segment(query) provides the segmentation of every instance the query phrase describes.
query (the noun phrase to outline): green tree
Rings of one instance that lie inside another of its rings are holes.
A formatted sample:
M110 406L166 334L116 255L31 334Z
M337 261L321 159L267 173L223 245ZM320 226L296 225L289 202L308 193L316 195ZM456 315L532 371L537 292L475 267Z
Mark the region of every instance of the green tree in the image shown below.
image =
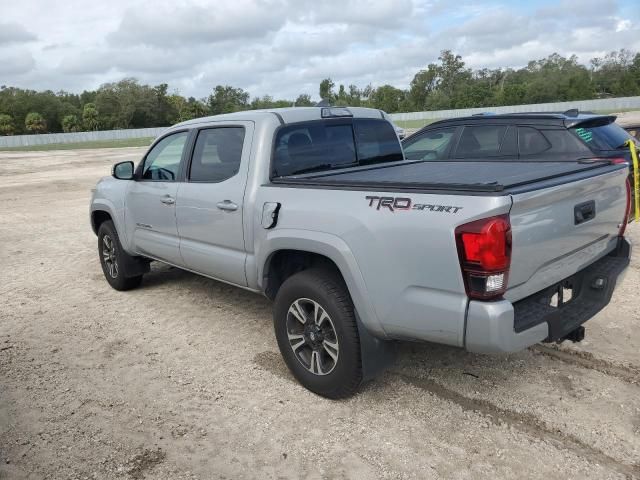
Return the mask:
M168 85L163 83L152 88L155 96L154 117L153 122L155 126L167 126L172 124L178 113L174 105L170 100L170 96L167 95L168 89Z
M96 107L100 114L100 124L107 129L120 129L158 126L158 92L147 85L140 85L135 78L126 78L118 82L104 84L98 90L96 96Z
M188 120L203 117L207 115L207 106L202 102L197 100L193 97L189 97L186 103L184 112L184 116L183 120Z
M72 114L73 115L67 115L63 117L62 123L63 131L68 133L69 132L77 132L81 130L81 125L79 120L77 116Z
M9 135L13 135L15 131L13 119L10 115L4 114L0 114L0 135L8 136Z
M404 101L406 96L405 91L389 85L384 85L377 88L372 92L371 99L371 107L383 110L386 112L391 113L400 111L401 106Z
M296 99L294 103L296 107L312 106L314 105L309 94L300 94Z
M320 98L331 102L335 100L335 94L334 90L335 84L330 78L326 78L320 82L319 91Z
M100 124L99 119L99 114L95 104L93 103L88 103L84 105L82 119L85 130L92 131L98 130Z
M414 110L421 110L427 108L427 99L436 88L438 83L439 75L439 71L436 64L430 63L425 70L421 70L416 74L411 82L408 97Z
M46 132L47 126L46 120L40 113L36 112L31 112L26 115L25 120L25 128L27 132L32 133L38 134Z
M214 88L212 93L207 100L210 115L216 115L225 113L229 113L249 109L249 94L240 88L235 88L228 85L219 85Z

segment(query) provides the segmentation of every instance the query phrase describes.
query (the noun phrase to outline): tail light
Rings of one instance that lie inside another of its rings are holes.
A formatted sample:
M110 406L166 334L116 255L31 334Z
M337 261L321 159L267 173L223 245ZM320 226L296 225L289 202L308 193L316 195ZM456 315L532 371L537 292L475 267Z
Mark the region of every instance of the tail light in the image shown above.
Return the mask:
M455 234L460 264L467 294L471 298L487 300L497 298L504 294L506 290L511 258L511 227L508 214L479 220L459 226L455 229Z
M631 183L628 177L626 183L626 204L625 213L620 227L619 234L620 237L624 236L631 212Z
M628 165L629 161L627 159L620 157L615 157L617 158L613 158L607 159L611 162L610 163L615 165L619 164L623 164L627 163Z

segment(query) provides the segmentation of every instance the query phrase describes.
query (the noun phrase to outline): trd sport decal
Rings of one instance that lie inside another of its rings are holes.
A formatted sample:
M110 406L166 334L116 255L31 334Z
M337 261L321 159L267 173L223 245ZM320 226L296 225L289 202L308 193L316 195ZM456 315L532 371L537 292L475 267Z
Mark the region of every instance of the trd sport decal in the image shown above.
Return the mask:
M367 196L365 197L369 202L369 206L377 210L386 209L388 208L391 212L397 211L414 210L426 210L434 212L456 213L464 207L440 205L424 204L413 204L411 198L401 197L389 197Z

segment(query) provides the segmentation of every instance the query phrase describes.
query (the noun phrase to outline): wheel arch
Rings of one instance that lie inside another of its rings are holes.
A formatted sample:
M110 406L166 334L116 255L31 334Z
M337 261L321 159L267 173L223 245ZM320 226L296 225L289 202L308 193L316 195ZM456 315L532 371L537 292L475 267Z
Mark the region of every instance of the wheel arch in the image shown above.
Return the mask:
M344 281L363 324L376 336L386 338L386 334L368 297L364 278L353 254L346 243L340 238L330 234L308 231L294 231L275 230L273 235L264 242L266 247L257 256L262 260L258 262L258 280L260 289L268 298L274 298L285 279L298 272L312 267L323 266L337 272Z
M91 212L91 225L93 232L97 235L100 225L106 221L113 220L111 213L104 209L96 209Z

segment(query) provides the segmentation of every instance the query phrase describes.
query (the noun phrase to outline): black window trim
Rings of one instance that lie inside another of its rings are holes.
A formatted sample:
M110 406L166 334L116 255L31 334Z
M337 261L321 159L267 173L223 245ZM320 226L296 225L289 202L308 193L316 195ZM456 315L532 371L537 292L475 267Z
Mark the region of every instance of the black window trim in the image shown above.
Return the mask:
M167 132L156 139L154 141L150 146L135 170L134 180L140 182L171 183L177 183L182 181L184 167L187 160L187 153L191 146L191 142L193 135L193 128L182 128ZM173 180L163 180L145 179L143 178L144 166L151 151L164 139L173 135L186 132L187 135L180 160L177 177Z
M529 125L517 125L517 140L518 158L527 158L536 156L541 155L550 150L553 149L553 145L549 139L545 136L542 129L538 127ZM521 153L520 146L520 128L530 128L537 131L544 139L547 142L548 146L546 149L536 153L531 153L525 154Z
M452 158L452 152L454 145L457 146L462 130L464 126L460 125L442 125L435 128L414 134L407 138L407 140L416 138L416 142L420 140L423 136L446 129L453 129L452 138L444 152L442 159L432 160L427 161L443 161L458 160ZM404 142L401 142L402 150L404 156ZM410 161L415 161L413 160L407 160L405 156L405 160ZM424 159L419 161L425 161Z
M189 153L186 162L183 182L187 183L210 184L216 184L224 182L235 177L240 173L240 169L232 176L220 181L200 180L191 180L190 177L193 158L198 137L201 131L208 130L226 128L243 128L243 146L240 161L240 168L242 165L242 156L244 156L246 135L247 131L245 125L235 124L225 124L223 125L209 125L195 128L192 134L192 140L189 145Z
M272 144L271 155L269 165L269 180L270 182L280 177L273 175L276 150L277 146L276 141L279 133L282 129L294 126L301 126L320 123L332 125L350 125L351 127L357 164L358 160L358 150L355 135L355 129L353 124L354 120L370 120L378 122L384 122L391 125L391 129L393 126L387 119L372 117L338 117L336 118L327 118L287 123L279 126L275 129L272 140ZM402 151L402 147L400 143L401 152Z
M482 123L476 122L472 123L461 125L456 140L455 148L450 153L450 160L457 161L464 161L473 157L459 157L455 156L461 139L465 129L470 128L495 126L506 127L499 144L498 155L492 156L486 156L493 161L496 159L505 158L512 158L518 154L513 155L503 154L501 152L502 148L502 144L509 130L512 125L504 122L492 122Z

